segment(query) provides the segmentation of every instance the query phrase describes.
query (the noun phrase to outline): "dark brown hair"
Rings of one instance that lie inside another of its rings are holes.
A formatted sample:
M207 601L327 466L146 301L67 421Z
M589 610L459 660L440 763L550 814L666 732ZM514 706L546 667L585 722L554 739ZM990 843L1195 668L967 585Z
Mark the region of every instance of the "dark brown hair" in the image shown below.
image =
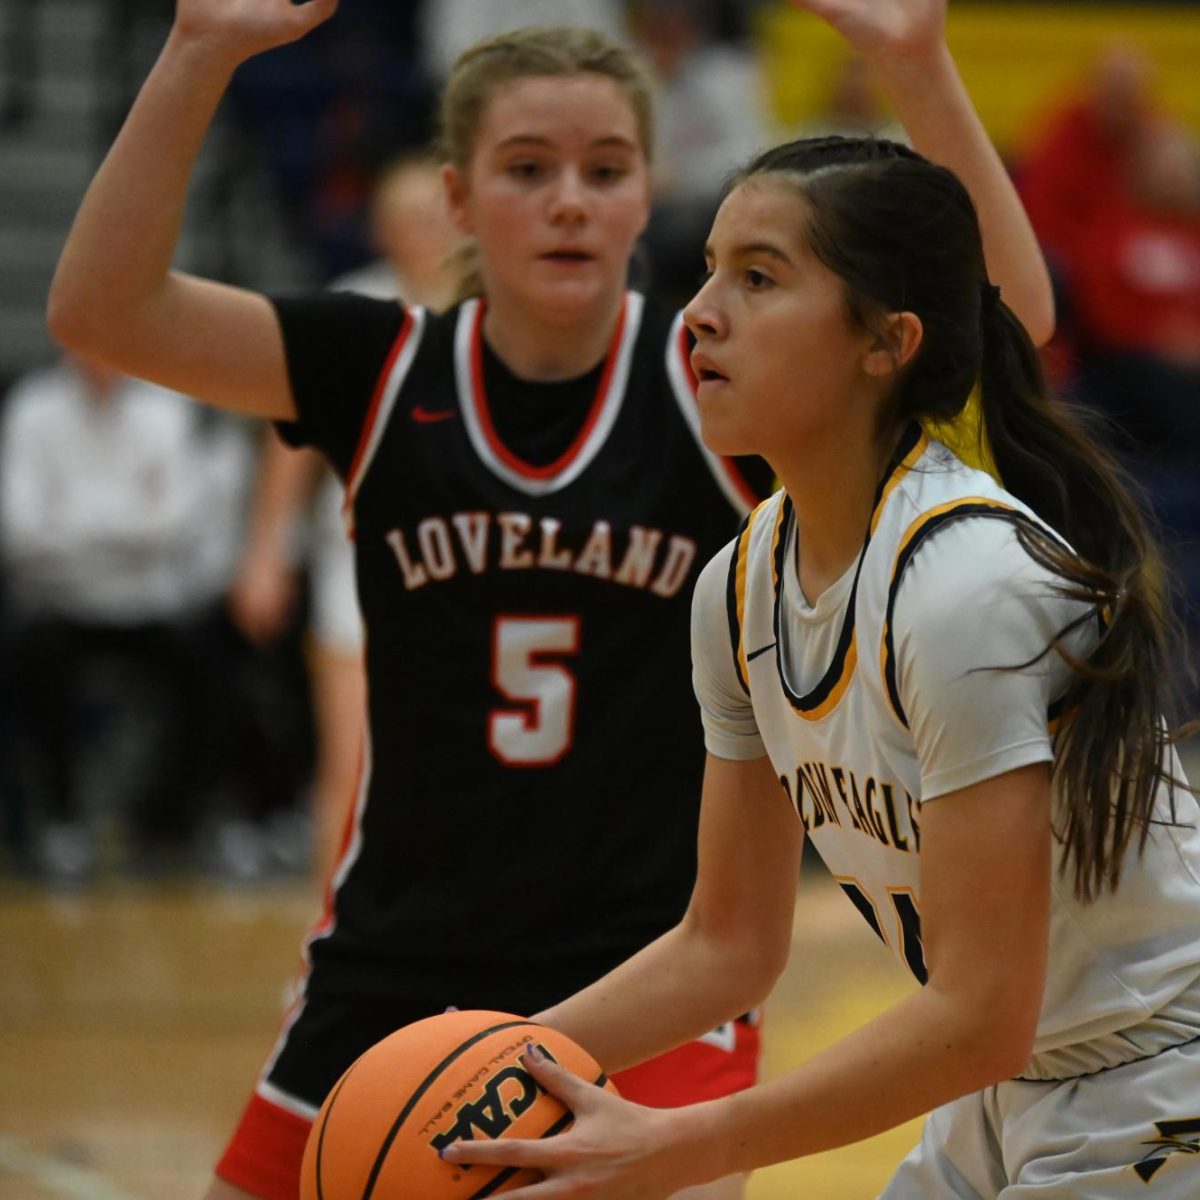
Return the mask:
M792 142L759 155L733 182L780 172L802 195L807 207L806 242L821 262L844 281L849 319L861 328L876 329L890 312L913 311L923 323L924 338L913 360L901 373L882 418L881 430L910 419L952 421L963 409L978 382L990 453L1004 485L1069 542L1071 549L1043 532L1018 523L1017 533L1028 554L1058 577L1063 595L1086 602L1104 618L1103 633L1086 659L1073 658L1063 643L1069 627L1046 650L1056 649L1075 671L1055 752L1056 833L1065 846L1064 869L1071 866L1076 894L1087 900L1119 882L1122 858L1136 836L1139 851L1149 834L1158 787L1165 782L1170 790L1170 822L1176 819L1165 716L1172 710L1170 647L1181 634L1171 613L1161 556L1121 471L1070 406L1050 395L1037 350L1020 322L989 283L975 206L957 177L904 146L882 140L827 137Z

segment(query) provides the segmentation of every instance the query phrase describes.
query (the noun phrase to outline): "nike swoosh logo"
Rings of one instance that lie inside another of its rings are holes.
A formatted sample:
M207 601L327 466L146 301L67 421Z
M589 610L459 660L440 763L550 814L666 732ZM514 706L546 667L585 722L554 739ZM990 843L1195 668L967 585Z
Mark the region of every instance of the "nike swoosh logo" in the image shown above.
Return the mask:
M454 418L456 414L453 410L430 410L418 404L411 411L412 419L418 423L434 423Z
M753 660L775 647L777 643L772 642L752 652L747 655L747 662L753 661Z

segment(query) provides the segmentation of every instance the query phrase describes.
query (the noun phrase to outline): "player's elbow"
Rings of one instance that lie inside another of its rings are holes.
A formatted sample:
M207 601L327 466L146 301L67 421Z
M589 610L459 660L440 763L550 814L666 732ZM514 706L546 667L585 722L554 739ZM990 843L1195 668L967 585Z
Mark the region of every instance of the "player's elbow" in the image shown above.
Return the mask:
M85 356L102 358L107 356L105 351L113 336L106 329L99 309L88 302L67 285L56 279L51 288L47 304L46 319L49 332L58 344L68 351Z
M972 1084L976 1090L1020 1075L1027 1067L1034 1048L1041 997L998 995L989 1001L977 999L972 1005L973 1012L964 1037L965 1056L975 1077Z
M1023 1030L993 1026L988 1032L986 1044L980 1047L981 1074L986 1078L982 1086L987 1086L1010 1079L1023 1073L1027 1067L1034 1048L1034 1035L1032 1030Z
M1047 346L1056 332L1056 313L1053 295L1048 293L1035 307L1025 322L1027 332L1034 345L1040 348Z
M743 1011L758 1006L766 999L787 966L791 943L791 924L775 919L760 922L705 918L705 914L693 907L683 923L704 945L706 958L711 962L716 976L722 980L728 1006Z

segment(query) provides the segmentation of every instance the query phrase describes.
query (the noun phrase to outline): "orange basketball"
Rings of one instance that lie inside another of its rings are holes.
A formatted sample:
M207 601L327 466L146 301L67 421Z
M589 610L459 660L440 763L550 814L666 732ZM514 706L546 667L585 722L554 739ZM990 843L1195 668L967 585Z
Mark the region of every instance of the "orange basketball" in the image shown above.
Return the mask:
M505 1137L542 1138L561 1132L571 1124L572 1115L559 1100L545 1092L522 1067L518 1057L534 1042L555 1062L598 1085L617 1091L593 1058L565 1035L517 1016L489 1011L462 1011L442 1014L405 1026L367 1050L346 1070L320 1109L309 1136L302 1165L301 1200L467 1200L506 1192L536 1180L535 1172L479 1165L467 1166L443 1162L437 1151L457 1140Z

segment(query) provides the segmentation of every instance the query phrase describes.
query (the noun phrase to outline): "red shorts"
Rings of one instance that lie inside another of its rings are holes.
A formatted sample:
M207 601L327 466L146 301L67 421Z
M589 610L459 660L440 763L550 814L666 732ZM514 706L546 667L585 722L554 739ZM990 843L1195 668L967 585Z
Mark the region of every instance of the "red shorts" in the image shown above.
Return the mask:
M713 1099L750 1087L757 1079L760 1037L756 1016L730 1022L704 1037L630 1070L612 1076L623 1097L651 1107L672 1107ZM298 1200L300 1185L300 1169L311 1120L255 1093L251 1098L215 1171L221 1179L263 1200Z

